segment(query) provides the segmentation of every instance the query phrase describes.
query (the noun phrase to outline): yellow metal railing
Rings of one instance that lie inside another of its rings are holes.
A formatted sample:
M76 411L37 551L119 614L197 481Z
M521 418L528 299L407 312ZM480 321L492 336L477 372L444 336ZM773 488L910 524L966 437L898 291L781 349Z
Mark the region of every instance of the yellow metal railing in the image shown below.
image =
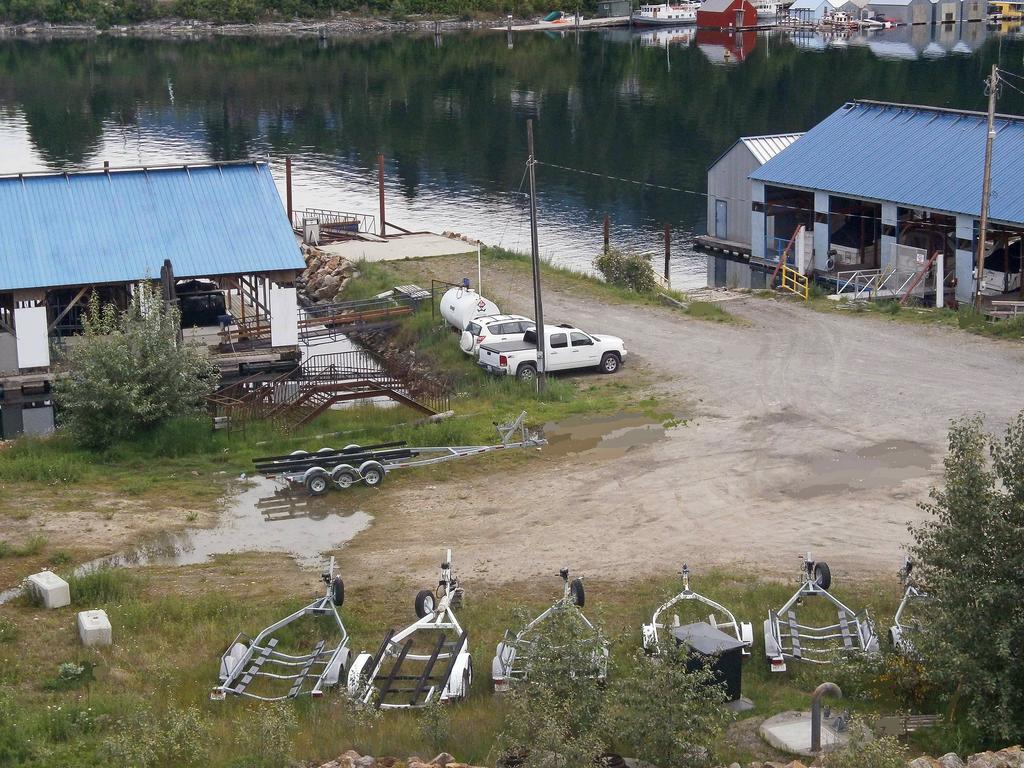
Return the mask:
M781 271L781 288L802 297L806 301L809 297L809 281L808 277L791 268L783 264Z

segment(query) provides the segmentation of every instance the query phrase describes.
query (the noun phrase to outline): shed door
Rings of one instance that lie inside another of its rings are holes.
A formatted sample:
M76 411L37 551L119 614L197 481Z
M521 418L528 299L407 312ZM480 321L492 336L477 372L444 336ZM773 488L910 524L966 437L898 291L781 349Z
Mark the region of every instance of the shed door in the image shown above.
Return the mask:
M728 204L726 200L715 199L715 238L722 240L728 240Z

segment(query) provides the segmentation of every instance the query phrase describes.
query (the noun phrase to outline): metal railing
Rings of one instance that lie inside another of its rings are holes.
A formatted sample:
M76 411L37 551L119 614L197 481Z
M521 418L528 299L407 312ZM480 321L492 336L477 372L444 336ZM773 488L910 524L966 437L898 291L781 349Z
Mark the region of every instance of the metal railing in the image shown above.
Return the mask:
M781 271L781 288L802 297L806 302L809 298L809 288L810 282L807 276L800 273L796 270L784 265Z
M916 284L912 285L918 277L920 271L900 271L890 266L880 269L842 271L836 273L837 294L852 294L852 299L873 299L881 297L894 298L903 296L911 287L913 291L923 293L930 274Z
M376 215L316 208L292 211L292 225L296 232L302 232L304 220L314 219L319 223L322 235L337 229L341 232L348 231L371 233L377 233Z
M765 253L765 261L776 263L780 261L781 256L785 253L787 257L785 263L789 266L795 266L795 248L790 248L791 239L775 237L767 239Z

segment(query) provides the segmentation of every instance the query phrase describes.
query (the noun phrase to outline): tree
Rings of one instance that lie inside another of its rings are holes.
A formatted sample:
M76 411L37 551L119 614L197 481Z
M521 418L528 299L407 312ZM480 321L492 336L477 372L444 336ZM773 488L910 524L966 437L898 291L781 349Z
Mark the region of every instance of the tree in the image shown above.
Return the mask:
M944 488L931 490L931 501L921 506L933 516L921 526L911 528L915 544L911 547L919 579L934 599L922 608L922 630L913 642L932 674L965 703L966 715L987 742L1018 743L1024 739L1024 663L1020 660L1024 642L1024 611L1020 610L1024 586L1024 410L1008 426L1002 440L985 433L980 416L959 420L950 429Z
M608 283L629 289L638 293L648 293L654 291L657 286L654 270L649 259L642 254L632 253L627 253L613 249L609 249L602 252L594 261L594 265Z
M176 307L166 305L147 284L142 284L133 297L127 310L121 311L113 304L101 305L94 292L83 319L83 334L69 340L62 361L67 374L56 381L55 393L61 421L77 443L90 448L102 448L152 428L174 417L194 413L201 409L204 397L215 387L217 370L197 346L179 341L180 315Z
M630 672L616 681L613 690L610 719L613 732L633 749L632 756L658 765L673 766L695 766L708 763L712 755L712 746L732 716L723 706L725 694L712 669L703 666L687 671L687 652L685 648L673 649L662 658L650 659L641 650L636 653Z
M605 707L607 695L594 676L595 660L605 647L603 633L589 630L576 610L561 610L553 613L531 633L529 658L521 660L527 667L528 679L516 683L510 694L505 728L499 739L502 753L517 758L517 764L523 768L590 768L606 748Z

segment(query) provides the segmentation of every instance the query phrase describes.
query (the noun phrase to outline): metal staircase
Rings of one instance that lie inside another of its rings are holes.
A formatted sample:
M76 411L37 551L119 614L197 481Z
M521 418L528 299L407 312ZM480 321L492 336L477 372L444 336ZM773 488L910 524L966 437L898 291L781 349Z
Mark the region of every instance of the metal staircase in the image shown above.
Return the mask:
M449 399L443 388L429 382L404 381L382 370L370 353L359 350L312 356L290 371L270 380L246 379L219 390L207 399L215 418L235 429L253 420L272 421L284 430L297 428L308 423L337 403L358 400L386 398L431 416L448 409Z

